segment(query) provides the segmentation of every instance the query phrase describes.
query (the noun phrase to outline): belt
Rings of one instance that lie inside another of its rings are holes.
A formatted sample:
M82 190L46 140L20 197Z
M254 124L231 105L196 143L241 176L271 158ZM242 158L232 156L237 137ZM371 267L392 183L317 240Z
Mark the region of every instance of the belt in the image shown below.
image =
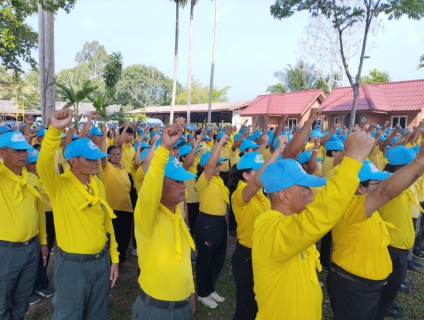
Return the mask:
M396 253L406 253L410 250L408 249L402 249L390 246L387 247L389 251L392 251Z
M107 246L98 253L94 254L81 254L69 253L62 250L60 250L59 255L61 257L65 260L67 261L76 262L87 262L100 259L104 256Z
M140 288L139 295L142 301L146 301L146 298L149 299L148 304L151 306L161 309L171 309L169 310L182 308L186 306L190 303L191 296L185 300L181 301L169 301L159 300L152 297L147 294Z
M379 285L383 285L387 282L386 279L382 280L373 280L365 278L360 277L352 274L343 269L334 263L332 262L330 265L330 269L335 273L349 280L357 282L360 282L369 286Z
M225 219L227 217L224 215L215 215L206 213L199 211L199 214L203 215L207 217L219 218L223 219L221 218Z
M36 236L25 242L13 242L0 240L0 246L5 247L26 247L31 244L36 240Z

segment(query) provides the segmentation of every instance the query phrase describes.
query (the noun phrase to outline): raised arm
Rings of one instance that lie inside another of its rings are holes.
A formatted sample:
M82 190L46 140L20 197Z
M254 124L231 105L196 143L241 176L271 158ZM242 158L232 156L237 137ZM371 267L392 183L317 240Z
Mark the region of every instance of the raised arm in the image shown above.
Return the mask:
M151 141L151 147L148 152L146 156L144 162L143 160L142 166L141 168L143 172L147 172L147 170L149 167L155 151L156 149L156 143L160 136L156 133L153 137Z
M144 138L147 133L145 130L141 136L140 135L137 141L137 146L136 153L134 157L133 165L133 169L138 169L140 165L141 145L144 140Z
M117 145L122 146L124 142L125 137L128 127L129 129L130 123L126 122L127 123L124 123L123 129L121 133L120 133L118 138L117 139Z
M393 140L402 128L401 127L398 123L390 136L384 141L380 144L379 149L380 147L380 151L384 151L387 146L390 145Z
M199 142L203 139L203 135L201 134L196 137L196 139L192 139L191 144L192 142L192 148L189 154L188 153L185 159L184 158L183 166L185 170L189 170L193 163L195 158L197 149Z
M288 114L283 114L280 119L279 123L273 137L271 142L270 145L270 151L273 152L274 152L274 149L273 144L274 140L280 136L283 128L288 118Z
M221 152L222 148L224 145L229 139L228 135L223 135L217 144L216 148L213 150L212 154L208 160L208 161L205 166L204 172L205 180L210 181L215 171Z
M312 150L311 157L308 163L306 172L310 174L314 174L317 169L317 154L320 147L320 139L319 137L315 137L314 140L314 147Z

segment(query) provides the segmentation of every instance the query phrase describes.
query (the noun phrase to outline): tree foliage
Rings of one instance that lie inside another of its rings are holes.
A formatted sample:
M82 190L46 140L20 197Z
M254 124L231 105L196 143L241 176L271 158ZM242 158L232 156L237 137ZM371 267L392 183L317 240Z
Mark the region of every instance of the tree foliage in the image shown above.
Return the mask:
M105 65L103 77L104 77L104 81L106 88L109 92L112 99L115 95L116 91L116 86L118 82L121 78L123 66L122 55L120 52L112 53L109 57L109 62Z
M366 75L361 78L360 83L363 84L370 84L383 83L390 82L391 80L388 72L383 71L379 71L376 69L374 69L369 72L369 76Z
M422 55L419 60L419 65L418 63L417 69L419 69L424 68L424 55Z
M101 93L96 97L98 98L94 98L89 95L89 98L93 105L93 106L98 113L104 120L106 122L110 120L118 120L122 112L120 111L109 114L107 108L112 105L117 103L110 99L110 95L109 91L104 92L106 93Z
M197 80L193 78L191 88L191 104L201 104L209 102L209 85L204 86ZM212 102L218 102L229 101L227 96L229 88L231 87L227 86L219 90L217 87L213 87L212 98ZM183 105L187 104L188 98L188 87L186 86L183 91L178 94L176 98L176 105Z
M269 92L273 94L280 93L284 93L288 91L287 87L285 85L281 83L277 83L277 84L269 86L266 91L267 92Z
M100 80L102 76L103 70L109 59L108 55L103 45L100 45L98 41L92 41L91 43L87 42L84 45L82 50L75 55L75 61L82 67L86 68L90 79L95 79Z

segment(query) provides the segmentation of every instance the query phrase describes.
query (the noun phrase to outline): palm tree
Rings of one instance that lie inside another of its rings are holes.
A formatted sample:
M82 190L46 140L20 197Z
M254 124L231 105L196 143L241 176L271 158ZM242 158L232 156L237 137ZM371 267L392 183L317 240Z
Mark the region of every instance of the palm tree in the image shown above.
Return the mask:
M191 0L190 17L189 38L189 48L188 69L188 79L187 106L187 123L190 123L190 112L191 96L191 92L192 70L192 56L193 34L193 19L194 7L198 0Z
M423 68L424 68L424 55L422 55L419 60L420 63L419 64L417 68L417 70Z
M301 60L300 59L294 67L289 63L288 68L284 68L284 71L278 71L274 73L274 77L278 78L283 85L288 88L288 90L292 92L312 89L316 87L314 85L317 80L313 70L313 66L308 65Z
M284 93L288 91L288 89L281 83L277 83L276 85L272 85L267 88L266 92L270 92L272 94L280 93Z
M100 116L103 118L105 123L111 120L118 120L119 116L123 113L120 111L110 114L108 112L107 108L115 103L115 102L109 99L111 95L109 91L107 91L103 94L101 93L95 98L88 96L89 100L92 102L93 106Z
M183 9L184 8L187 2L187 0L172 0L175 2L176 6L176 17L175 38L175 43L174 64L173 86L172 89L171 105L170 114L170 124L174 123L173 122L174 113L173 109L175 104L176 88L177 82L178 60L178 50L179 22L179 7L180 5Z
M213 90L214 70L215 66L216 52L217 41L218 23L218 0L215 0L215 21L214 36L213 47L212 62L211 66L210 85L209 97L208 116L208 124L212 123L211 122L211 110L212 106Z

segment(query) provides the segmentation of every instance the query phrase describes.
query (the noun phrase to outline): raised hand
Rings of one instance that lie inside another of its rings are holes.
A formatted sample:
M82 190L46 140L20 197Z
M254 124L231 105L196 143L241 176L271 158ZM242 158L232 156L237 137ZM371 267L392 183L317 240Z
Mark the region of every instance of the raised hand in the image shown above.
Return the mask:
M372 136L362 131L358 132L355 132L348 135L346 140L344 144L345 148L345 155L360 162L364 161L370 153L373 147L374 147L374 143L375 139L371 137Z
M311 109L308 120L313 121L315 121L318 117L318 116L322 114L322 110L318 108L311 108Z
M63 110L57 111L53 111L51 119L50 119L52 127L58 130L62 130L64 129L72 123L73 113L73 111L69 109L65 109Z
M281 152L283 152L288 142L288 136L285 134L283 135L278 136L278 150Z
M219 144L223 145L229 141L229 136L225 134L224 134L219 141Z
M161 146L170 151L171 151L175 143L180 139L182 132L182 125L180 122L179 124L175 123L172 125L168 126L162 130L162 139Z

